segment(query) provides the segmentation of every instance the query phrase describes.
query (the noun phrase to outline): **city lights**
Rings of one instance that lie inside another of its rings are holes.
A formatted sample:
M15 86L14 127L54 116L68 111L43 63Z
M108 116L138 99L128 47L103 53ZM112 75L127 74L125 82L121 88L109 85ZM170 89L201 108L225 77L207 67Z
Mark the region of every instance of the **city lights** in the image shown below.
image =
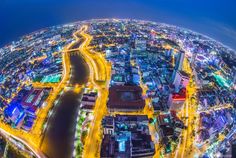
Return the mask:
M123 19L96 19L51 27L40 30L24 36L18 41L12 43L0 49L0 136L6 155L8 148L15 148L22 156L44 158L62 154L73 157L95 158L118 157L152 157L156 158L163 157L185 158L190 157L213 157L227 155L235 148L234 142L236 131L235 119L236 115L235 107L236 103L236 68L234 51L207 37L185 29L165 24L146 21ZM61 131L57 133L53 133L54 128ZM59 126L54 124L60 119ZM69 126L67 121L71 121Z

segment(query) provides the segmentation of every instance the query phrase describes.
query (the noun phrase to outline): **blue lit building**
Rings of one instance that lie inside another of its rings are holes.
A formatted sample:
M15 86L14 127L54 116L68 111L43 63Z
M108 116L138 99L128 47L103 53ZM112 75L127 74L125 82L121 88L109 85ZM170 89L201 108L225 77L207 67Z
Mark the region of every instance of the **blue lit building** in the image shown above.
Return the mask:
M9 105L4 111L4 115L7 121L15 128L20 128L23 123L25 115L25 113L22 109L20 105L16 103L13 103Z
M117 142L118 148L117 147L118 153L117 153L118 155L116 156L124 157L131 154L131 132L127 131L123 131L125 132L122 132L115 136L115 141Z
M149 158L153 157L155 153L155 149L154 144L152 141L148 126L148 119L146 115L141 115L137 116L133 115L116 115L115 117L111 116L107 116L103 119L102 123L103 129L103 138L101 147L100 157L103 158L113 157L116 158Z

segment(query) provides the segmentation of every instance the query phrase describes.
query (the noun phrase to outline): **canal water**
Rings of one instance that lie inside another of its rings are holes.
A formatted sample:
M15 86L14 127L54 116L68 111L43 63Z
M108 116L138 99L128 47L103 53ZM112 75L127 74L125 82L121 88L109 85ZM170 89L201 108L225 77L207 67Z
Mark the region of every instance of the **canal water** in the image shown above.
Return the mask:
M41 149L45 154L49 158L70 158L72 157L74 138L77 113L79 109L80 101L82 93L78 94L72 91L67 91L59 98L59 102L57 104L53 109L53 113L50 117L48 122L48 126L45 132L44 138L42 142ZM71 61L72 69L72 76L70 82L71 85L79 84L83 84L88 81L89 71L88 67L81 56L77 53L73 52L70 57Z

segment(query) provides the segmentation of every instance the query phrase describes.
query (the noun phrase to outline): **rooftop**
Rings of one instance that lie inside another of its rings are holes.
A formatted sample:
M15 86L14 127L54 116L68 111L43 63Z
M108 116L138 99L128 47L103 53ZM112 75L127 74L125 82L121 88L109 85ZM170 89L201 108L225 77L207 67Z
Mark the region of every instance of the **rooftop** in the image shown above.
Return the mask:
M142 91L141 87L137 86L111 86L109 90L109 100L107 104L108 108L125 109L140 109L144 108L145 104L145 102L143 98L142 97Z

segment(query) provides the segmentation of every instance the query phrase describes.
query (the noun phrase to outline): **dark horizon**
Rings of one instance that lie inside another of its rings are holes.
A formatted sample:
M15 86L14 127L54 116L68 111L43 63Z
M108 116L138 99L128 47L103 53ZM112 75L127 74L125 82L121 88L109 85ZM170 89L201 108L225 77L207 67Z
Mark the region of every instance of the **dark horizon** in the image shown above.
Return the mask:
M19 37L46 27L74 22L83 20L107 18L136 19L143 20L147 20L164 23L190 29L193 31L201 33L210 37L236 50L236 19L236 11L234 7L236 4L233 0L227 0L223 2L220 0L211 0L207 1L201 0L197 2L192 2L185 0L149 0L148 2L144 0L99 0L101 1L93 0L84 1L82 0L37 0L33 1L27 0L20 0L22 1L13 0L9 1L3 0L0 6L0 18L3 22L0 26L0 47L12 41L16 41Z

